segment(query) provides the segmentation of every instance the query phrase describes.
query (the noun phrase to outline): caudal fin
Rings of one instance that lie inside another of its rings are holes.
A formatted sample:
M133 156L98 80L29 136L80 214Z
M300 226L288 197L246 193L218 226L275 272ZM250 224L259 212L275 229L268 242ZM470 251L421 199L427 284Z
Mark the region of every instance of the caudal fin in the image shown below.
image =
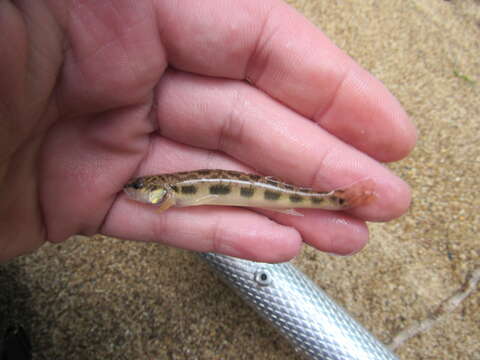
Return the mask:
M340 189L334 191L333 195L339 198L344 200L342 207L345 208L350 208L367 205L374 201L377 197L375 190L375 183L372 179L368 178L354 183L351 185L344 188Z

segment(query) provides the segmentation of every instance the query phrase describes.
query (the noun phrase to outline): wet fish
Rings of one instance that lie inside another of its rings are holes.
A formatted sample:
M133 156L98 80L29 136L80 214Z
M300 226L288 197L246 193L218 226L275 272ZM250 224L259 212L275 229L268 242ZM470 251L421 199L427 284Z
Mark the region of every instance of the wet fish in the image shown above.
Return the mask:
M317 192L309 188L298 187L269 176L263 176L228 170L201 169L193 171L147 176L137 178L125 185L124 191L131 199L142 202L159 206L160 211L166 210L172 206L181 207L205 205L222 205L265 208L294 215L302 215L292 209L299 208L307 208L333 210L342 210L367 204L375 198L374 183L371 179L362 180L344 188L325 192Z

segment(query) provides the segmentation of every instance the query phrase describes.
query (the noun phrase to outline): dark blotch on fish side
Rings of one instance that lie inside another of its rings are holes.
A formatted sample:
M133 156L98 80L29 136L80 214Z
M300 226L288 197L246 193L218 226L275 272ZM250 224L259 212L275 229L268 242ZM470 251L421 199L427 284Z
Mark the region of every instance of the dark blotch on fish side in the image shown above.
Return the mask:
M290 201L296 203L301 202L303 201L303 197L299 195L297 195L293 194L295 195L290 195L290 198L289 196Z
M264 198L267 200L278 200L280 198L281 194L280 192L271 191L269 190L265 190L264 194Z
M344 205L346 201L346 200L342 198L338 198L338 200L337 200L339 204L340 205Z
M186 186L181 186L181 192L185 194L195 194L197 192L197 188L193 185L184 185Z
M284 188L289 190L293 190L294 188L294 186L287 184L283 184Z
M209 187L209 190L210 194L220 194L222 195L229 194L231 190L229 186L227 185L219 184L217 185L213 185Z
M278 184L278 182L273 180L267 180L266 183L273 186L277 186Z
M245 187L241 187L240 191L240 195L244 197L252 197L254 194L255 190L253 188Z
M312 197L311 200L312 203L315 204L319 204L323 202L324 200L324 198L318 197Z
M198 170L197 173L201 175L207 175L211 173L211 170L207 169L202 169L204 170Z
M174 185L171 185L170 187L174 192L178 192L178 186Z
M250 174L249 177L252 181L256 181L260 180L261 176L253 174Z

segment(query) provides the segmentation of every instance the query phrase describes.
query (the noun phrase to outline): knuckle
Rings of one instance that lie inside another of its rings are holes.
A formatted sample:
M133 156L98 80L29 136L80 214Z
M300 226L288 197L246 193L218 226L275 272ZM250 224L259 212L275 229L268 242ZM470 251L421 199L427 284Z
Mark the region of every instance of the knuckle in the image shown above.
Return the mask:
M247 91L241 88L236 89L232 97L232 103L230 107L230 111L224 119L219 133L217 149L225 151L225 150L235 146L237 144L241 144L243 140L247 118L246 114L249 102Z

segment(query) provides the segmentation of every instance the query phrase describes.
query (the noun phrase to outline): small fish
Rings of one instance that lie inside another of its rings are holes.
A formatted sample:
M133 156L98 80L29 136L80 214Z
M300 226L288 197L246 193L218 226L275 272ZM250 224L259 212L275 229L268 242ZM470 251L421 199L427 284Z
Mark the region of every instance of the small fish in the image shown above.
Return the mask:
M173 206L180 207L207 205L220 205L254 207L277 211L293 215L303 215L293 210L295 208L307 208L333 210L342 210L370 203L376 196L374 190L374 182L368 179L357 182L345 188L326 192L316 192L311 189L294 186L283 182L279 179L229 170L202 169L202 170L147 176L137 178L125 185L124 191L131 199L141 202L159 206L159 211L163 211Z

